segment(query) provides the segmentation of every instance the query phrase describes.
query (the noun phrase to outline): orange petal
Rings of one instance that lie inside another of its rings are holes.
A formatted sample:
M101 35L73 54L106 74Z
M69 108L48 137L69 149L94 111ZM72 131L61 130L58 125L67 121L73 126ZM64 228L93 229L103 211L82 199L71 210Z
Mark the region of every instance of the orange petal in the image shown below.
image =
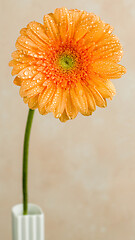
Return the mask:
M107 38L103 39L103 40L98 42L96 45L92 55L92 60L95 61L99 59L104 59L110 61L110 60L117 63L118 62L121 60L123 54L122 47L120 43L118 38L114 35L111 35Z
M99 82L95 83L94 83L96 88L100 94L101 94L103 98L107 98L112 99L112 98L115 94L114 95L114 90L113 92L107 87L105 83L97 81Z
M43 84L45 80L45 74L44 74L41 72L40 72L34 76L32 80L37 82L39 84Z
M69 11L69 30L68 35L69 33L69 38L72 38L74 34L76 25L81 15L81 11L74 9L76 10L72 9L70 10Z
M70 119L69 118L67 115L66 110L64 110L60 118L59 118L61 122L65 122Z
M106 107L107 106L107 102L106 101L98 91L96 88L91 88L91 91L93 95L97 106L102 107Z
M77 25L75 32L74 38L76 42L78 41L86 35L86 33L89 33L89 37L91 41L91 38L94 39L95 39L95 37L93 38L93 33L94 35L95 36L97 36L96 35L100 29L98 26L99 25L98 22L99 18L95 15L92 13L88 14L88 13L84 11L83 14L80 19Z
M18 50L23 52L23 54L36 58L40 58L40 59L44 58L45 53L42 49L42 52L41 49L37 48L33 48L17 41L15 45L17 49Z
M29 66L25 68L19 72L18 77L21 77L23 79L31 78L35 76L38 72L37 71L37 67L35 66Z
M69 11L65 8L58 8L56 9L55 9L54 13L54 17L56 20L58 28L61 38L62 41L65 41L67 39L69 26Z
M25 64L26 63L30 63L30 64L34 63L35 65L36 61L35 63L35 58L32 57L24 54L22 51L16 50L18 51L14 51L11 56L12 56L12 58L18 62Z
M36 85L35 87L27 89L27 91L23 86L23 84L21 84L20 91L20 96L22 97L26 97L30 98L35 96L42 92L44 89L44 87Z
M34 33L36 37L37 37L41 40L46 44L50 44L50 41L47 35L46 34L45 30L44 25L41 24L37 22L33 21L34 22L30 22L27 27L29 29Z
M24 90L25 91L26 91L33 88L34 87L41 85L36 81L33 81L33 79L26 79L24 80L23 80L21 85Z
M84 11L81 11L76 9L72 9L70 10L69 11L69 33L68 31L69 38L73 38L75 32L77 27L77 23L78 24L81 17L84 13Z
M114 86L111 82L110 80L103 79L96 74L95 75L93 74L92 73L88 82L89 83L89 87L90 89L92 88L96 88L100 94L104 97L102 98L107 98L112 99L112 98L116 93L115 87Z
M65 108L66 100L66 92L64 92L62 88L58 87L56 95L57 97L57 104L56 104L53 112L54 116L54 117L59 118L61 117L63 112Z
M32 109L36 109L38 106L38 95L35 96L29 99L28 104L29 108Z
M12 60L12 63L10 60L9 66L13 66L12 73L11 71L12 75L16 75L25 68L27 67L27 64L25 64L19 63L14 60Z
M106 80L105 84L106 86L112 94L113 97L116 93L116 90L113 84L110 80Z
M98 42L100 38L101 38L104 33L104 25L102 21L100 20L95 21L94 23L90 23L92 24L88 27L88 29L87 33L82 40L81 38L80 41L83 40L83 44L89 46L87 47L91 46L91 44Z
M87 97L86 97L84 89L80 83L77 83L75 88L73 88L69 91L71 91L71 96L72 100L76 106L78 110L81 114L86 115L88 114L88 106Z
M19 36L16 43L18 43L22 46L28 50L38 49L37 44L34 43L31 39L26 36Z
M27 29L27 35L36 45L37 43L38 48L44 51L46 51L48 47L48 45L44 42L36 35L35 34L31 29Z
M58 28L56 22L53 17L53 14L49 15L45 15L44 18L44 26L46 34L48 37L49 38L53 40L58 40L59 38L59 33Z
M58 106L61 98L62 91L60 87L56 87L53 95L51 99L50 103L47 107L47 111L50 112L54 112L57 106L57 104Z
M105 34L111 34L112 33L114 29L113 26L109 25L111 24L104 23Z
M20 34L26 36L27 36L27 32L26 34L27 28L23 28L20 30Z
M69 119L74 119L77 115L78 112L76 107L71 97L70 91L67 92L66 103L66 112Z
M104 32L100 39L100 41L101 41L106 38L107 38L113 34L110 33L112 33L114 29L110 24L104 23L103 22L104 26Z
M54 85L47 87L46 88L41 94L40 94L38 99L39 107L39 112L41 112L41 114L45 114L43 113L44 111L48 112L47 109L48 102L49 102L55 91L55 87L52 86Z
M96 62L92 64L93 70L93 71L97 73L102 77L107 78L112 78L110 79L116 78L120 78L124 73L125 75L126 71L125 67L123 67L123 66L113 62L104 60L100 60L96 61Z
M29 98L27 96L23 98L24 103L27 104L29 102Z
M95 111L96 107L95 99L94 99L93 95L90 90L90 88L89 90L86 86L85 93L87 98L88 106L88 111L89 109L88 113L90 113L88 115L92 114L93 111Z
M21 84L20 93L21 97L25 97L27 96L28 98L33 97L37 95L44 90L44 88L41 82L35 81L32 79L26 79L24 80L23 80Z
M22 79L17 77L16 77L13 82L15 85L20 86L21 86L22 82Z

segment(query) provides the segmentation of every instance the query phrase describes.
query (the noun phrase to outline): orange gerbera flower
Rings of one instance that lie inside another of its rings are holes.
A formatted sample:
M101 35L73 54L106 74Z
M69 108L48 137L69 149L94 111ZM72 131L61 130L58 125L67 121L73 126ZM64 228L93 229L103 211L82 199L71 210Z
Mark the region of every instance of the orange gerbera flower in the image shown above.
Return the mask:
M54 116L64 122L64 121L75 118L79 112L84 115L91 115L96 108L96 105L100 107L107 107L106 98L111 99L115 94L115 88L109 79L119 78L127 71L124 67L118 64L121 59L123 53L121 44L116 36L112 34L113 29L110 25L103 22L99 17L92 13L87 13L86 11L72 10L68 10L65 8L57 8L54 12L44 16L44 25L34 21L28 24L26 28L20 30L21 35L17 40L16 45L17 51L12 53L13 60L10 62L10 66L13 66L12 75L17 75L13 82L20 87L20 94L26 104L27 102L30 109L34 109L38 108L41 114L46 114L53 111Z

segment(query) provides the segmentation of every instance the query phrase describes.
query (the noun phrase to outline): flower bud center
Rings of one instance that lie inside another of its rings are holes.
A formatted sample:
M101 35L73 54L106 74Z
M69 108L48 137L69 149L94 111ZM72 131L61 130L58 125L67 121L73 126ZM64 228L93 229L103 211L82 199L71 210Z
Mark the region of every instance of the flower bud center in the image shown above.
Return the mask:
M59 63L60 67L64 70L71 70L74 66L75 64L75 60L73 56L71 55L63 54L65 55L61 55L59 59Z

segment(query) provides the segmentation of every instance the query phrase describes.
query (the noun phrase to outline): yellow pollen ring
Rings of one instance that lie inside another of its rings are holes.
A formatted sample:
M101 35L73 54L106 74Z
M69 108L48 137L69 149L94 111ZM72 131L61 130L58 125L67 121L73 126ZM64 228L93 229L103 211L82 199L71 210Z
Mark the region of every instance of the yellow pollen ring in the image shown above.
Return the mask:
M59 65L62 69L67 71L72 69L75 65L75 58L71 55L63 54L65 55L61 55L59 58L59 62L58 60Z

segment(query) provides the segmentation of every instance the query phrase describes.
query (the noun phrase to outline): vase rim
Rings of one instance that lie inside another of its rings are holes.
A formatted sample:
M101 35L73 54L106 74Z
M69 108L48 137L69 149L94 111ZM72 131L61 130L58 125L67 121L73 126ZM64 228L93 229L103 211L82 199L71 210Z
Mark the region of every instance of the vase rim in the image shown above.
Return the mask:
M38 216L43 215L43 211L42 210L38 205L31 203L29 203L28 206L28 213L27 215L23 215L23 204L18 204L14 206L13 205L12 212L14 215L19 217L20 216L27 217L29 216L40 215Z

